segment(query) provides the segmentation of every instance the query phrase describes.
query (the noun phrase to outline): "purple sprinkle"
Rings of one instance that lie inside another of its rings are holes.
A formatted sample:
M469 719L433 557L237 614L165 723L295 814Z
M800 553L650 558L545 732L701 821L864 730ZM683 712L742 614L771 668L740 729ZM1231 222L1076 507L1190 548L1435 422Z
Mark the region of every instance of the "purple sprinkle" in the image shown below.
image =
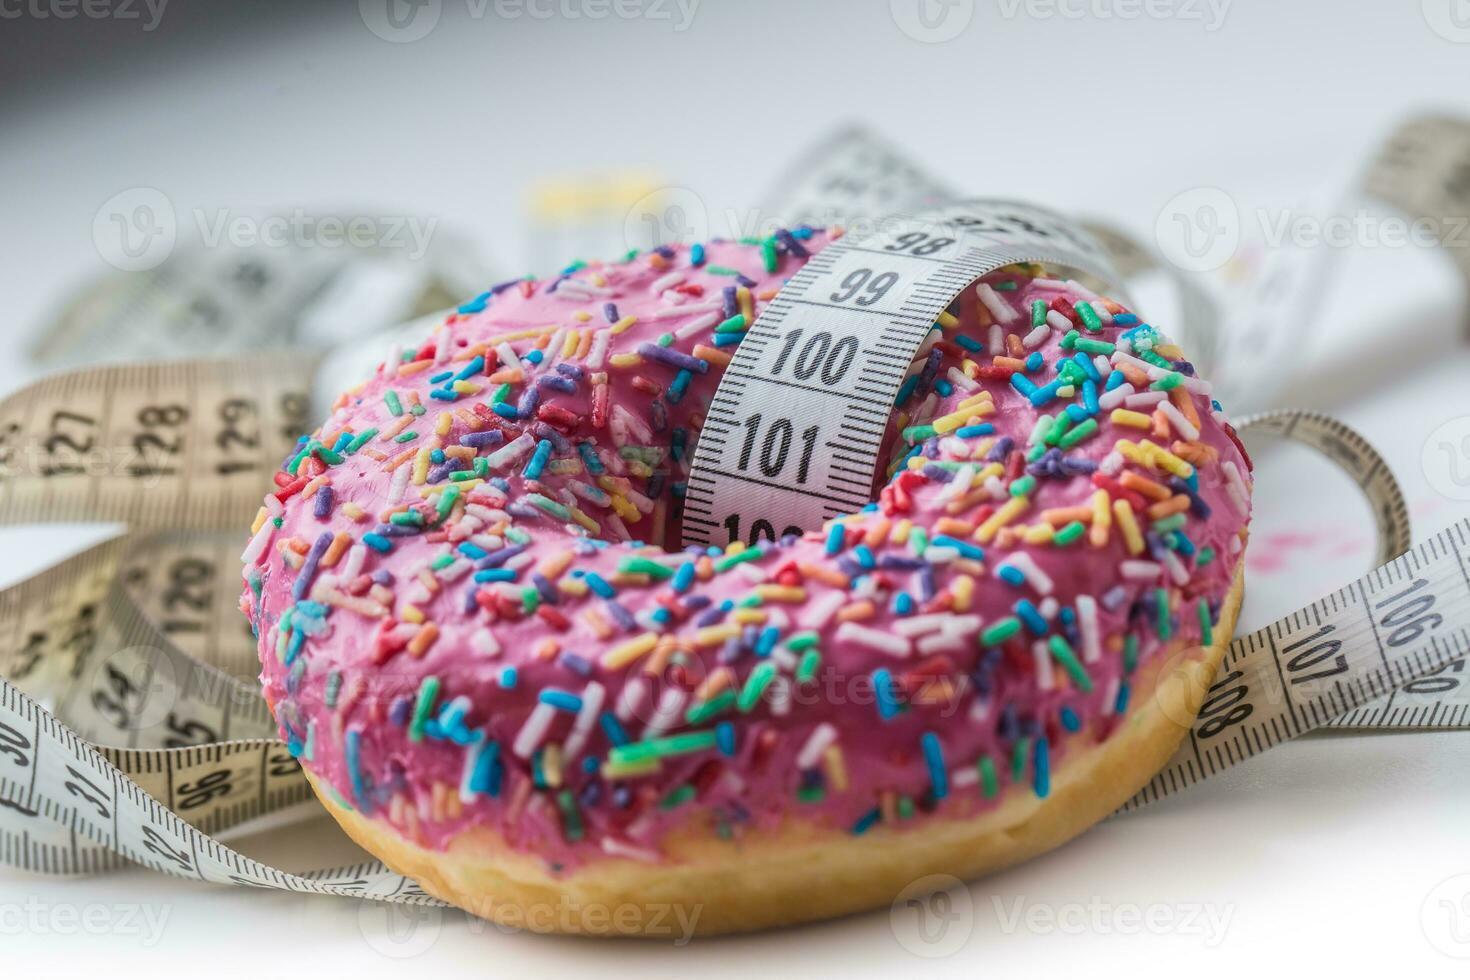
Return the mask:
M517 405L517 415L521 418L530 418L534 413L540 399L538 387L528 386L519 399Z
M579 365L566 362L560 362L555 366L555 370L562 374L579 381L584 379L586 375L585 369Z
M702 374L708 373L709 368L709 362L667 347L652 343L643 343L638 346L637 351L640 355L674 367Z
M603 308L604 317L609 324L615 323L619 320L619 316L617 306L611 302L606 302Z
M928 464L921 471L925 477L934 482L947 483L953 479L954 474L949 470L942 466L935 464Z
M587 677L591 675L593 668L592 663L586 658L576 653L569 651L565 651L560 654L558 661L561 666L583 677Z
M391 585L394 581L394 577L391 572L385 569L379 569L371 574L370 578L376 584L386 586Z
M334 488L329 485L324 485L317 492L314 503L314 517L319 520L324 520L330 515L334 501Z
M614 619L626 630L630 631L636 629L638 625L632 614L623 606L615 600L604 600L604 606Z
M736 288L732 286L728 286L722 288L722 314L725 319L735 316L739 311Z
M507 561L523 551L528 546L523 544L517 544L501 548L486 555L475 563L475 570L482 570L500 567Z
M577 383L570 378L560 374L547 373L539 376L535 382L536 387L541 389L550 388L566 393L574 393L577 389Z
M459 442L461 446L479 449L500 444L504 441L504 433L497 429L461 435Z
M543 600L549 604L555 605L560 603L560 593L552 582L539 572L532 572L532 581Z
M293 598L298 601L304 599L311 584L317 572L320 560L332 542L334 536L332 532L323 532L315 542L306 557L301 570L293 584L292 591Z

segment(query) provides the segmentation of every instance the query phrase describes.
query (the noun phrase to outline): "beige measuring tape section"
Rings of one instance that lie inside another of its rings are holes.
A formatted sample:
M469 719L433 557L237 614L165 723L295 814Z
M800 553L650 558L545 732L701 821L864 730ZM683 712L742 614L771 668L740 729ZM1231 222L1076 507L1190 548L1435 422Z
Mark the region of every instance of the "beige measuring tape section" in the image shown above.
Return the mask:
M46 380L0 401L0 522L113 521L128 524L129 535L93 547L0 594L0 860L39 872L83 874L131 862L194 880L432 904L416 884L375 863L298 875L266 866L224 846L213 835L310 797L257 692L254 643L237 620L238 560L250 514L310 421L304 408L314 380L311 358L279 357L93 369ZM1445 673L1465 657L1470 616L1470 521L1448 529L1329 597L1236 642L1180 757L1160 774L1133 805L1160 797L1289 737L1373 711L1384 695ZM1323 418L1291 413L1260 421L1262 427L1315 445L1343 465L1373 501L1385 554L1400 552L1409 539L1402 499L1378 456L1349 430Z

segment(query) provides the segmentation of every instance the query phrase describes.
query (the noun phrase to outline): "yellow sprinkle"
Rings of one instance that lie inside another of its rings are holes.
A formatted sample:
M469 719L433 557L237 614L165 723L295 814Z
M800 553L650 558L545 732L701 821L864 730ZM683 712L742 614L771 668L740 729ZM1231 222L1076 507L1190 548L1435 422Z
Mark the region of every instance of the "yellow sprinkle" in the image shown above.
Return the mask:
M411 480L414 485L422 485L426 483L431 459L431 449L426 446L419 449L415 457Z
M415 606L410 604L405 604L401 610L400 617L403 621L416 624L424 622L425 617L422 611Z
M1111 523L1110 498L1107 490L1099 489L1093 494L1092 503L1093 516L1089 533L1089 540L1093 547L1098 548L1104 547L1108 541Z
M580 335L580 331L572 330L567 333L561 349L560 356L564 359L569 357L576 351Z
M623 494L612 494L611 501L614 509L618 516L627 521L637 521L642 515L633 504Z
M1181 458L1145 439L1141 444L1140 448L1151 455L1156 462L1158 466L1183 479L1187 479L1193 472L1193 467Z
M579 322L586 322L592 318L592 314L586 311L578 311L574 314L574 318Z
M946 310L939 313L937 321L943 329L953 329L957 328L959 324L959 320Z
M647 632L609 649L601 659L602 666L615 670L627 666L652 651L658 642L658 634Z
M610 364L615 367L633 367L642 363L641 357L635 353L626 352L613 355L608 359Z
M995 513L978 527L974 535L974 539L981 543L987 543L992 539L997 531L1022 513L1030 505L1027 497L1012 497L1005 502Z
M558 590L574 597L585 597L590 590L584 579L566 575L556 582Z
M737 298L740 312L743 315L746 326L750 325L754 320L751 294L747 287L739 286L737 292Z
M258 511L255 519L250 530L252 535L258 532L268 518L269 514L266 508L262 506Z
M1045 545L1051 543L1055 532L1052 524L1043 522L1027 527L1022 535L1023 541L1028 544L1039 545Z
M569 510L574 521L585 529L591 532L595 532L599 531L599 527L598 523L580 509L575 507L570 507Z
M762 624L767 621L768 615L764 610L753 608L735 609L729 616L734 624Z
M740 636L741 631L735 624L723 624L699 629L694 633L693 644L699 647L708 647L723 644L726 640Z
M972 413L963 410L937 418L931 423L937 434L946 434L963 426Z
M1112 511L1123 536L1128 552L1132 555L1140 555L1145 549L1145 543L1131 508L1124 499L1116 499L1112 505Z
M1139 412L1118 408L1111 411L1110 421L1115 424L1128 426L1148 430L1152 428L1152 420L1150 416Z
M888 534L891 521L886 518L879 518L872 523L864 537L863 543L871 548L875 548L882 544Z
M435 423L435 430L436 434L442 437L448 435L453 425L453 415L446 411L438 414Z
M610 331L614 336L623 333L637 323L637 317L629 315L621 318L610 327Z
M466 380L457 380L453 382L452 388L455 393L462 395L473 395L479 393L482 389L480 385Z
M800 603L806 601L807 589L797 586L787 586L766 583L755 587L753 592L764 601L774 602Z
M361 521L366 515L364 511L354 502L349 501L343 503L340 507L340 511L351 520L355 522Z
M951 584L950 589L954 599L954 611L962 612L969 609L973 593L974 580L970 575L962 574L957 576Z
M890 542L897 545L902 545L907 543L912 529L912 522L908 519L902 519L894 525L890 534Z
M555 789L561 786L562 778L562 771L561 748L559 743L552 742L545 746L541 755L542 774L548 787Z
M824 753L824 762L828 780L833 790L838 793L845 792L848 787L848 779L841 747L835 744L828 747Z

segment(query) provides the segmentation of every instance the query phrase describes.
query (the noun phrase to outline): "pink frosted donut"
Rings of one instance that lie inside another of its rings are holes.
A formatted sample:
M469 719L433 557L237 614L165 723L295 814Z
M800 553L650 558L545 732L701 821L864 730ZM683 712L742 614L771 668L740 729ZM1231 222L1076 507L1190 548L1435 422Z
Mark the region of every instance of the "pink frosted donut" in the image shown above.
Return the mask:
M741 331L828 236L801 228L757 244L719 242L573 267L554 279L505 282L458 308L421 348L393 354L282 467L246 550L243 606L258 633L264 690L280 727L329 810L360 843L433 893L484 917L546 931L659 934L662 927L717 932L790 923L881 905L927 873L973 876L1058 845L1118 807L1167 760L1195 713L1234 626L1249 508L1249 459L1179 348L1117 303L1030 269L1002 269L963 293L918 357L895 411L874 504L860 513L782 540L679 550L681 493L703 416Z

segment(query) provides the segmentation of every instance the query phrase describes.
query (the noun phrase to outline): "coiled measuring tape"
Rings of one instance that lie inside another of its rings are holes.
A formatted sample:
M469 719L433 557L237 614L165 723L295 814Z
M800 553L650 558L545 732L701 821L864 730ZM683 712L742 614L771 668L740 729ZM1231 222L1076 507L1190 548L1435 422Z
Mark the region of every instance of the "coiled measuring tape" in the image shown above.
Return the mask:
M272 868L230 849L211 836L310 796L296 763L277 740L255 683L254 647L234 617L239 526L300 431L312 379L311 359L285 357L95 369L42 382L0 402L0 523L99 519L129 524L130 536L102 543L0 594L0 860L41 872L82 873L133 862L170 874L213 882L434 904L414 883L375 863L298 875ZM1466 655L1470 620L1469 521L1452 527L1348 587L1236 643L1181 754L1131 805L1156 799L1294 735L1377 710L1378 699L1419 679L1443 676ZM943 212L953 220L913 227L900 218L876 233L897 244L914 231L955 240L931 253L956 264L954 278L1025 256L1106 278L1106 257L1089 237L1048 212L1009 204ZM1381 460L1360 438L1329 420L1294 413L1261 424L1326 449L1373 499L1385 553L1398 552L1409 539L1404 503ZM885 267L898 275L873 305L892 297L896 312L918 311L950 286ZM815 267L805 289L865 255L852 248ZM859 282L839 274L835 291L873 296L875 271ZM924 341L916 328L894 335L904 365ZM819 305L787 303L782 338ZM964 228L965 242L940 230Z

